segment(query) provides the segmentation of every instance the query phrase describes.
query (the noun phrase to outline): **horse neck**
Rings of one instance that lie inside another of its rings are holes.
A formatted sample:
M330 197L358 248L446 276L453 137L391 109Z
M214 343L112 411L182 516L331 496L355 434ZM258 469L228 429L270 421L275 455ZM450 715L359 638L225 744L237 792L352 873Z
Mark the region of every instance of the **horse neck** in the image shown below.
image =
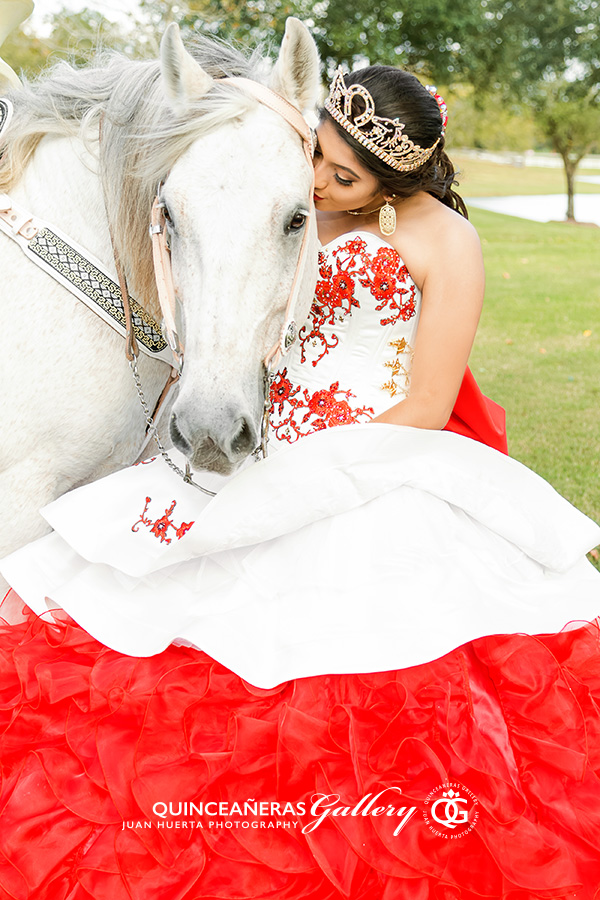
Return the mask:
M106 268L117 279L107 213L101 181L98 171L97 144L92 143L89 148L81 138L72 137L47 136L42 139L25 170L22 179L10 192L14 199L50 224L55 226L101 260ZM158 306L154 301L154 284L149 301L141 294L137 299L153 314L157 314ZM130 286L132 295L136 296L134 278Z
M97 161L79 138L46 136L40 143L25 170L22 178L11 192L17 202L22 203L36 215L54 225L94 254L109 268L113 268L112 252L107 218L100 181L97 172Z

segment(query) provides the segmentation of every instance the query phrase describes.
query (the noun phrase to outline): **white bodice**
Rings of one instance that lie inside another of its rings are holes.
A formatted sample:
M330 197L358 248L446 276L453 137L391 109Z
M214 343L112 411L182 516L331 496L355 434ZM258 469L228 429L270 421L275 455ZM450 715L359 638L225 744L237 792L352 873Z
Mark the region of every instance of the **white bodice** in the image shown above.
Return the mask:
M408 392L414 343L419 319L421 296L397 251L376 234L361 231L340 236L323 247L319 258L319 279L309 317L300 330L298 340L281 363L271 389L272 402L271 432L278 442L295 443L300 437L333 425L364 423L404 398Z

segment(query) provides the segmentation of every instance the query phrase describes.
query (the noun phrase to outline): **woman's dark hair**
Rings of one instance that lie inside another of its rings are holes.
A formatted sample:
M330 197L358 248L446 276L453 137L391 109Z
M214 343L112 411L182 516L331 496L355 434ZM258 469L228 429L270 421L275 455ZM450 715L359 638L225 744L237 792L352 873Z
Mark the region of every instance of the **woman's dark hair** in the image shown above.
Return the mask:
M407 198L421 191L425 191L468 219L467 207L459 194L452 189L456 182L456 173L452 163L444 150L445 140L442 131L442 118L440 108L433 95L412 74L387 66L371 66L354 72L344 77L345 85L358 84L364 86L372 96L377 117L401 120L405 127L403 132L416 144L423 148L431 147L440 137L439 142L431 156L424 164L415 170L404 172L395 170L364 147L322 108L321 119L331 122L340 136L350 147L360 162L378 181L382 192L393 194L400 198ZM366 106L360 95L355 95L352 102L352 119L361 114Z

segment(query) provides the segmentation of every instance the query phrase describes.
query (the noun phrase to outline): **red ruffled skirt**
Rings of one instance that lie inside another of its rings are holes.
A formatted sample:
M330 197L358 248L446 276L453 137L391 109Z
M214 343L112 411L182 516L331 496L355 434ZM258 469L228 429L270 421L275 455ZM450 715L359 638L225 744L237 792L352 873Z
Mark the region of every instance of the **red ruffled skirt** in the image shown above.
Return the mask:
M172 646L158 656L142 659L123 656L99 644L63 614L61 622L50 624L28 615L23 623L2 626L1 697L0 899L23 900L165 900L337 898L360 900L440 900L482 898L592 900L600 887L600 642L596 626L544 637L498 636L476 640L432 663L394 672L305 678L268 690L257 690L200 651ZM430 793L449 783L472 798L469 823L454 839L457 806L441 804L434 824ZM416 808L398 835L391 814L358 814L355 804L387 790L386 804ZM311 831L311 801L325 794L331 812Z

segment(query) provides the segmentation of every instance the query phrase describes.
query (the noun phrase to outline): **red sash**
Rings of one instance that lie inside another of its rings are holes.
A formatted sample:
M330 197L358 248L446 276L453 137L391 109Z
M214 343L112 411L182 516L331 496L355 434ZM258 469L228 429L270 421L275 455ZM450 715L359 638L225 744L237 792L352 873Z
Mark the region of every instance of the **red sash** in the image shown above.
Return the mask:
M506 454L508 454L505 417L505 410L495 402L483 395L471 371L467 368L450 418L444 429L479 441Z

